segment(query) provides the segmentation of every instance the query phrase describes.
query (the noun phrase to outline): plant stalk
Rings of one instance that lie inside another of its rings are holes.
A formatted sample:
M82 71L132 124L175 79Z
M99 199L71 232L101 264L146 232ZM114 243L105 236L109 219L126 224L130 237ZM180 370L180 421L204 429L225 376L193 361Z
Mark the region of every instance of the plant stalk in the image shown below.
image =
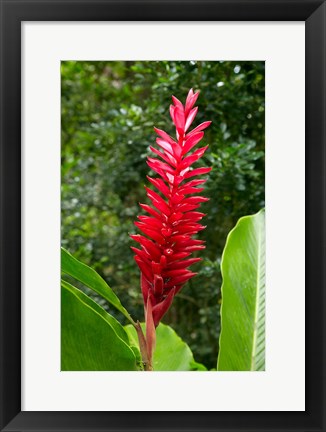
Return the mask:
M147 371L153 371L153 363L152 358L149 358L147 348L147 343L140 324L138 320L136 324L135 322L135 327L137 334L138 337L140 350L143 364L144 364L144 370Z

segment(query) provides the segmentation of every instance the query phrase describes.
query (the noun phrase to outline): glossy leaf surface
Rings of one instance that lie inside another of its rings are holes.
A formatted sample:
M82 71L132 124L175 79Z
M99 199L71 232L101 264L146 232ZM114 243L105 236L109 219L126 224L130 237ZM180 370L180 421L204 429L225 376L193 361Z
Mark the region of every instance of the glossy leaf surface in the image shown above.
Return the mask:
M154 371L191 371L195 370L202 371L208 370L201 364L195 362L193 355L189 347L176 333L170 326L160 323L156 330L156 347L154 352L153 361ZM132 325L127 325L125 328L129 336L130 344L138 347L138 340L136 332ZM145 323L142 323L143 332L145 328Z
M122 305L119 299L113 291L100 275L94 270L85 264L79 261L63 248L61 248L61 272L68 274L81 282L88 287L92 289L99 294L104 298L124 315L128 320L132 322L132 320L128 312Z
M61 371L123 371L138 370L135 352L129 345L128 338L123 328L118 322L96 303L85 294L76 288L62 280L61 297Z
M223 254L221 266L223 280L222 289L221 324L220 347L218 362L218 371L265 371L265 212L262 210L253 216L246 216L240 219L235 227L229 234Z

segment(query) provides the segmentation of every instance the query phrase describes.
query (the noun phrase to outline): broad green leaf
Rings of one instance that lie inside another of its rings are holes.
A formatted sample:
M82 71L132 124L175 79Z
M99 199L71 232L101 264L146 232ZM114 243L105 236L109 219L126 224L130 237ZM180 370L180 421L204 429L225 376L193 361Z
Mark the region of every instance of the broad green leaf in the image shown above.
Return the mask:
M123 327L118 322L96 303L85 294L76 288L64 281L63 280L61 291L61 371L129 371L138 370L137 365L137 361L133 350L130 346Z
M207 368L202 364L195 361L194 361L190 363L191 370L194 371L207 371Z
M188 346L176 333L171 327L160 323L156 330L156 347L153 358L154 371L188 371L195 370L202 371L207 370L203 365L194 361L193 354ZM139 347L137 335L135 328L131 325L127 325L125 328L129 336L130 344ZM144 323L140 324L145 331L145 325Z
M93 309L105 319L109 323L116 333L123 341L129 345L129 339L127 334L122 325L111 315L104 310L104 309L88 296L78 289L66 281L61 280L61 285L65 288L69 290L83 302Z
M92 289L99 294L104 298L124 315L129 321L133 323L133 321L130 315L127 310L123 307L119 299L113 291L100 275L96 271L85 264L79 261L75 258L67 251L63 248L61 248L61 271L69 275L78 280L88 287Z
M222 371L265 371L265 212L262 210L253 216L246 216L240 219L235 227L228 236L222 258L221 267L223 280L222 289L221 323L220 347L217 370Z

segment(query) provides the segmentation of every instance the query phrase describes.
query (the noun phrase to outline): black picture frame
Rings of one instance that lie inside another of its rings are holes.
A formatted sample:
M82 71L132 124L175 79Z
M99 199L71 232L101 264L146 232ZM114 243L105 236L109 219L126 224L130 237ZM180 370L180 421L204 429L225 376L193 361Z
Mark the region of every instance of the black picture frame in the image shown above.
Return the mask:
M1 8L1 165L0 169L1 203L0 219L1 223L0 274L1 281L0 340L0 431L7 431L99 431L244 431L326 431L326 335L325 252L325 58L326 6L322 0L180 0L170 1L122 0L118 1L108 0L0 0ZM21 136L21 22L26 21L107 21L305 21L306 61L305 65L306 81L305 93L306 127L306 328L306 410L302 412L73 412L21 412Z

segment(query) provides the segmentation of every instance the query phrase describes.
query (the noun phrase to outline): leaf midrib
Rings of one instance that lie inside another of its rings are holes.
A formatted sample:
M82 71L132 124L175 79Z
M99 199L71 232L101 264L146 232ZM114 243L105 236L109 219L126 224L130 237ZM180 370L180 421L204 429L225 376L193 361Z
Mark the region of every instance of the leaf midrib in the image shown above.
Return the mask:
M253 343L251 357L251 370L255 370L256 351L258 327L259 309L260 287L260 282L259 284L260 279L261 267L261 229L259 229L258 240L257 266L256 287L257 287L256 292L255 311L254 332ZM261 225L260 221L259 224Z

